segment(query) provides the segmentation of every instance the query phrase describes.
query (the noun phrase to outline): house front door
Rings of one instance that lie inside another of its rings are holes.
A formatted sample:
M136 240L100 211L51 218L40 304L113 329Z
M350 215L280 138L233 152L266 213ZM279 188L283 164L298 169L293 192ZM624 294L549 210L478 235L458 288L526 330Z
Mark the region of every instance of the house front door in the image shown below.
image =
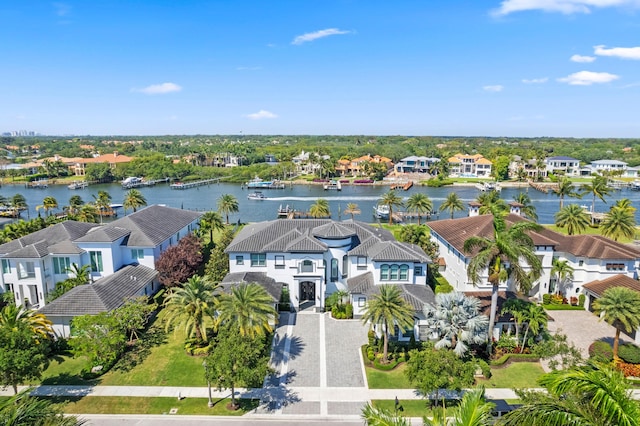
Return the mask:
M311 301L315 301L315 283L310 281L305 281L300 283L300 302Z

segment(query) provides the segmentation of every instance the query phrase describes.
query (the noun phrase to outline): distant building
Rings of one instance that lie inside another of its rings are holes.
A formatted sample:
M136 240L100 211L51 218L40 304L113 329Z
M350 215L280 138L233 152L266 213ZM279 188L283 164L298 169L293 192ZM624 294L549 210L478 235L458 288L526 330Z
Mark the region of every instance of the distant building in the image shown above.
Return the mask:
M365 173L364 166L365 163L373 163L384 164L387 170L393 169L393 161L389 158L378 155L373 155L375 156L369 154L350 160L343 159L339 160L335 168L337 173L342 176L361 176Z
M622 161L616 160L599 160L590 162L590 168L592 173L596 173L601 174L604 172L621 172L621 176L627 168L628 163Z
M580 161L574 158L565 156L555 156L553 157L549 157L545 159L545 162L547 174L557 174L559 173L568 176L580 176Z
M439 163L441 160L437 158L421 156L411 156L403 158L400 162L395 164L394 169L395 173L428 173L434 164Z
M491 176L492 168L492 162L485 158L480 154L469 155L459 153L448 159L450 176L455 177L482 177L486 178Z

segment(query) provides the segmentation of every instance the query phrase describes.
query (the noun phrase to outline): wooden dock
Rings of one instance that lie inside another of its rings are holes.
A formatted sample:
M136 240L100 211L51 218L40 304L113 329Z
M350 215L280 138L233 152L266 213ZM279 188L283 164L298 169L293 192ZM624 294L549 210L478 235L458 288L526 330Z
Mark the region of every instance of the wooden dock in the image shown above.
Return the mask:
M402 189L400 190L406 191L410 189L414 184L414 182L413 181L409 181L405 183L400 183L392 184L390 187L391 190Z
M218 183L220 180L220 178L212 178L214 179L209 179L191 182L185 182L187 183L179 182L170 185L170 188L180 190L188 189L208 185L212 183Z

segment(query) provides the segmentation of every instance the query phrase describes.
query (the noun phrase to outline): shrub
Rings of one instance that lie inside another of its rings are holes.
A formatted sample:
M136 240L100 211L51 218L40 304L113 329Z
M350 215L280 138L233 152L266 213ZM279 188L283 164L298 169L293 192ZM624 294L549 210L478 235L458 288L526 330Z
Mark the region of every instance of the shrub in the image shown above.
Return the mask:
M564 302L564 298L562 295L558 294L553 294L551 297L551 304L563 304Z
M588 350L590 358L593 358L594 360L607 363L613 361L613 351L611 346L607 342L599 341L594 341L590 346Z
M345 315L347 319L352 319L353 317L353 306L349 303L345 305Z
M487 362L481 359L477 361L477 365L480 370L481 370L482 374L486 379L490 379L492 375L490 366Z
M573 296L569 298L570 302L570 305L577 305L578 303L578 298L574 296Z
M547 305L551 303L551 294L543 294L543 304Z
M585 302L585 298L586 298L584 294L580 294L578 297L578 302L579 306L584 306Z
M616 364L616 368L623 373L625 377L640 377L640 365L621 362Z
M367 350L367 357L369 360L370 361L374 361L375 357L375 353L372 347Z
M373 330L369 330L368 335L368 345L369 347L373 347L375 344L376 340L376 336L374 331Z
M634 364L640 364L640 347L630 343L626 343L619 346L619 350L618 354L621 359L627 363Z

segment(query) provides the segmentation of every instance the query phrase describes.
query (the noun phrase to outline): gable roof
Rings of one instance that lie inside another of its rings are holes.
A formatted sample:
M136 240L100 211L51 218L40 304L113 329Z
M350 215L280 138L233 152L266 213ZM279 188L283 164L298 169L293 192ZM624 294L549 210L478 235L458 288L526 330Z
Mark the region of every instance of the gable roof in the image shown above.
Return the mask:
M629 277L623 274L617 274L603 280L596 280L584 285L583 288L594 294L598 297L601 297L606 290L615 287L624 287L636 291L640 293L640 281Z
M435 296L430 286L418 284L384 284L387 285L393 285L400 288L402 298L417 312L421 312L425 304L429 304L433 305L435 302ZM379 294L381 285L375 285L373 275L370 271L366 273L347 279L348 292L352 294L362 294L368 296Z
M232 287L245 283L256 283L262 286L271 297L275 303L279 303L281 296L283 287L283 283L276 282L273 278L268 277L265 272L240 272L236 273L230 273L225 276L220 285L227 294Z
M129 299L137 295L140 291L157 277L158 272L143 265L134 264L125 266L115 273L99 280L92 284L78 286L41 308L39 312L49 316L76 316L88 314L95 315L104 312L108 312L121 306Z

